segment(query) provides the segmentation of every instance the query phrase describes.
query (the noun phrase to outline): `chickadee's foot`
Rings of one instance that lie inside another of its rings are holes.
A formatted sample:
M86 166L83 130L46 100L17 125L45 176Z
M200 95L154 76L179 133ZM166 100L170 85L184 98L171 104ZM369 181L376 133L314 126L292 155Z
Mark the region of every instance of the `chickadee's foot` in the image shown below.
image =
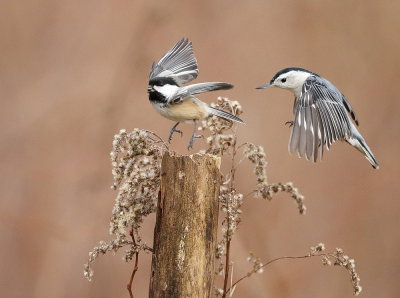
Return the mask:
M288 121L284 123L286 124L284 125L288 125L289 123L289 128L293 126L294 125L294 121Z
M170 133L168 139L168 143L170 143L172 139L173 133L176 132L181 134L181 138L183 136L183 132L180 130L175 128L178 126L179 122L178 122L171 128Z
M175 132L181 134L181 138L183 136L183 132L182 131L177 129L173 129L172 131L171 129L168 139L168 143L170 143L172 139L173 133Z
M204 136L200 134L199 135L193 134L189 142L188 146L188 150L191 150L189 149L193 148L193 146L195 139L202 138L204 138Z

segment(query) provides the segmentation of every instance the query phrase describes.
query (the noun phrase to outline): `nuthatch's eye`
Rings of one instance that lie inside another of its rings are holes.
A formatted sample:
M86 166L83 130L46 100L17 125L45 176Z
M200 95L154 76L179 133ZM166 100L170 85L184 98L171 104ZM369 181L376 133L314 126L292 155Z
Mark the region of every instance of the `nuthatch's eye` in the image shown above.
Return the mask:
M280 82L285 83L286 82L286 78L284 78L280 80L282 81Z

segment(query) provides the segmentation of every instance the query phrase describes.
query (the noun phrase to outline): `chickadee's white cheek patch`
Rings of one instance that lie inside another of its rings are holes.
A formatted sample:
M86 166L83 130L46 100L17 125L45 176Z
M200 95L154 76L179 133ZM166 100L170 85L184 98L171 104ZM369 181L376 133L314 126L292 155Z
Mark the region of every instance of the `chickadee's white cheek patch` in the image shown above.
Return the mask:
M180 87L176 86L167 84L163 86L154 86L154 89L159 92L168 97L170 95L174 95L179 88Z

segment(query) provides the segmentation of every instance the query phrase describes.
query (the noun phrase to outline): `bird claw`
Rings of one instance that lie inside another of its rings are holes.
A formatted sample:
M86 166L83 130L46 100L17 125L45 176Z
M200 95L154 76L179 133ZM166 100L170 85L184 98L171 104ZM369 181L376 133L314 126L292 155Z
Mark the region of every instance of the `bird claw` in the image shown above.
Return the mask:
M177 127L176 126L180 123L178 123L172 127L168 138L168 143L170 143L172 139L172 137L174 133L175 132L180 133L182 138L183 134L184 133L180 130L175 128Z
M173 133L176 132L180 134L182 138L183 134L184 133L180 130L176 129L173 130L171 130L168 140L168 143L170 143L172 139Z
M188 146L188 150L191 150L189 149L193 148L193 146L195 139L202 138L204 138L204 136L200 134L199 135L193 134L189 142Z
M294 125L294 121L288 121L284 123L286 124L284 125L288 125L289 123L289 128L293 126Z

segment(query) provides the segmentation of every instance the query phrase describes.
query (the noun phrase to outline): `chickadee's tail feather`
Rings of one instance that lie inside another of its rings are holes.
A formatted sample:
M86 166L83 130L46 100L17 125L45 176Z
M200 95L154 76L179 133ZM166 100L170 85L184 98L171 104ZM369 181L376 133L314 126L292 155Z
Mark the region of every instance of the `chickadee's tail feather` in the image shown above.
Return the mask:
M241 120L241 119L225 111L214 108L210 106L207 106L207 109L210 114L217 116L224 119L236 122L243 123L245 122Z
M363 138L360 134L356 134L358 135L355 135L351 138L347 139L348 144L349 143L362 153L363 153L366 158L371 164L374 169L379 169L379 165L376 159L371 150Z

